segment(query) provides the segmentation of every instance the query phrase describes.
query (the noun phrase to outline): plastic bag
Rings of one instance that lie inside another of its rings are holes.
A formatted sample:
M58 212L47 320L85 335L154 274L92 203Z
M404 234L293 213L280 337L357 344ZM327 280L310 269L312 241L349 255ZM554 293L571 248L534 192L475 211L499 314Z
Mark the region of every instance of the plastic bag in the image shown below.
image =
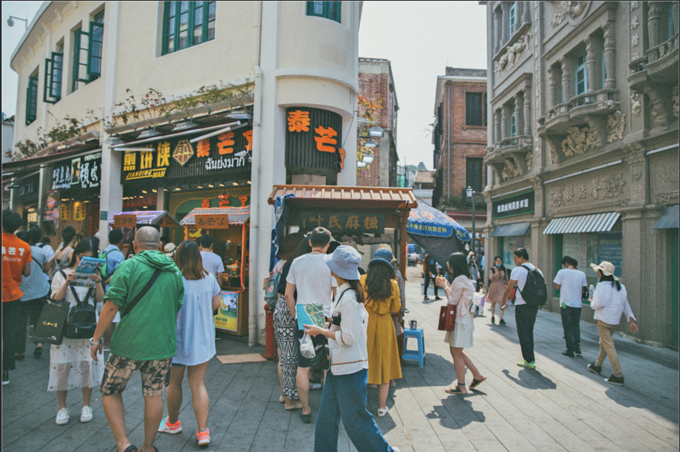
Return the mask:
M300 340L301 346L301 352L302 356L308 359L313 359L316 355L312 338L305 332L303 336Z

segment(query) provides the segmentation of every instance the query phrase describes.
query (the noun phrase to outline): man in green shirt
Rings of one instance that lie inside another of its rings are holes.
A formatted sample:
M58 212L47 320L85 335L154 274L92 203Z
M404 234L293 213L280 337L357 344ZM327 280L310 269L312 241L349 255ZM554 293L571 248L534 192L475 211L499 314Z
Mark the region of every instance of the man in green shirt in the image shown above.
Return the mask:
M98 361L97 353L101 355L104 333L119 309L122 317L112 336L109 356L101 386L103 408L117 442L118 452L154 452L153 444L163 413L162 393L168 386L172 358L176 352L175 331L176 319L183 302L184 288L182 277L178 267L160 251L160 235L158 230L148 225L138 228L132 243L136 253L134 257L121 263L112 277L95 333L90 342L93 360ZM145 402L145 440L141 449L131 445L126 432L122 394L132 374L138 370L142 373L142 390ZM158 269L158 274L154 283L131 309L132 302L151 280Z

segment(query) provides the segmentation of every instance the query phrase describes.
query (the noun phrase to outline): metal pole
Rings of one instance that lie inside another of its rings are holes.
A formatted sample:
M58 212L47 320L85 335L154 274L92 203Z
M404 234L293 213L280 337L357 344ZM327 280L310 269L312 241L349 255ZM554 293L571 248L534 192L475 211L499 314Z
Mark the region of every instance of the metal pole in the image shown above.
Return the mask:
M476 217L475 213L476 203L475 205L476 192L473 191L472 194L472 237L471 239L472 249L475 253L475 258L476 256L475 239L475 217Z

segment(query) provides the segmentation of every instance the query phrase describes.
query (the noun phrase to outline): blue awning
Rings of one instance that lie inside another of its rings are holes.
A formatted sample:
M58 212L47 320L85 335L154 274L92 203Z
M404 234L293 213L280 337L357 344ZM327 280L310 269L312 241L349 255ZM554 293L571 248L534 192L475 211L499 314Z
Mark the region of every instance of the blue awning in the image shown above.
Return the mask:
M527 231L530 227L530 223L524 222L520 223L501 225L496 227L496 228L490 236L493 237L502 237L517 236L521 236L525 235Z
M679 205L667 207L666 209L654 226L653 229L666 229L679 228Z
M470 236L468 231L457 222L437 209L421 201L417 208L410 210L407 226L407 233L424 236L440 237L444 238L451 237L454 231L458 239L462 241L470 241Z

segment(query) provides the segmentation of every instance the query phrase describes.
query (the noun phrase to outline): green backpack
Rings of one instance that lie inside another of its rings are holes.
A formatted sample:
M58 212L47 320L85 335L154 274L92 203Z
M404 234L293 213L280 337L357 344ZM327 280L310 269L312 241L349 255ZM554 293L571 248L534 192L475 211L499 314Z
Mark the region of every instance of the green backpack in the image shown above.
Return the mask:
M99 256L99 259L104 259L105 261L104 265L100 268L102 279L108 279L109 276L107 272L107 257L109 253L115 250L116 249L112 249L105 253L101 253Z

